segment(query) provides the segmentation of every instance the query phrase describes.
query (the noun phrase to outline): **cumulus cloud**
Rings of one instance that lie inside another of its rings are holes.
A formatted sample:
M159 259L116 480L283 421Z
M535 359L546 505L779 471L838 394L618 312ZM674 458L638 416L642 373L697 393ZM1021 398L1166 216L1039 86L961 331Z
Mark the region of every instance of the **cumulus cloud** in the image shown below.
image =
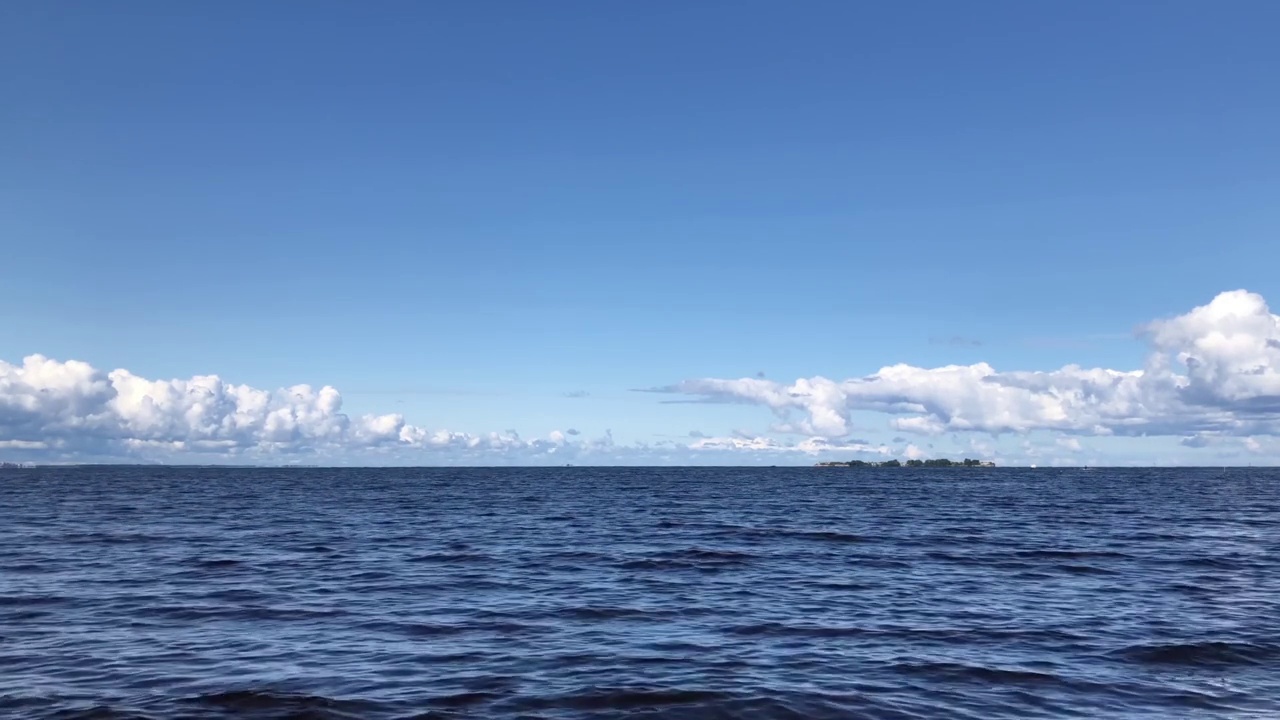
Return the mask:
M0 450L50 451L66 456L124 456L205 453L236 456L410 449L467 453L553 453L565 447L578 430L554 431L545 439L525 439L513 431L474 434L424 428L408 423L401 414L351 416L343 412L343 398L335 388L300 385L270 391L229 383L214 375L172 380L150 380L121 369L104 372L82 361L61 361L34 354L18 365L0 361ZM580 449L613 444L609 435L602 439L579 443Z
M1239 290L1221 293L1209 303L1180 316L1155 321L1142 328L1139 335L1149 343L1150 352L1142 369L1122 370L1068 366L1053 371L998 371L987 363L924 368L903 364L888 366L869 376L839 380L822 377L802 378L787 384L756 378L690 380L653 391L686 395L700 401L745 403L769 407L786 426L800 433L830 438L843 438L850 432L850 411L867 410L891 414L890 426L897 431L928 435L967 430L995 434L1050 430L1083 435L1162 435L1193 436L1206 433L1239 436L1280 434L1280 321L1259 294Z

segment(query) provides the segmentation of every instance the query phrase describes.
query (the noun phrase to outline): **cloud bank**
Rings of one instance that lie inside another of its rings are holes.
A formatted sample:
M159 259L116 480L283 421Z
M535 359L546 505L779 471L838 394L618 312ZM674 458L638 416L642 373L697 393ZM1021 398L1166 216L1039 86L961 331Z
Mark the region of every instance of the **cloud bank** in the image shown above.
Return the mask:
M476 434L413 425L400 414L348 415L336 388L302 385L266 391L205 374L187 379L151 380L121 369L106 372L80 361L32 355L15 365L0 360L0 451L26 459L88 461L126 459L146 461L279 463L305 457L308 462L388 464L731 464L822 457L919 457L927 454L906 438L950 434L953 446L989 457L996 452L982 437L1021 436L1026 458L1038 452L1025 438L1048 432L1047 451L1087 459L1083 437L1168 436L1172 447L1196 450L1241 448L1253 454L1280 453L1280 321L1260 295L1240 290L1224 293L1185 314L1152 322L1137 331L1150 350L1141 369L1123 370L1069 366L1047 372L999 371L987 363L924 368L901 364L884 367L872 375L841 380L813 377L782 383L757 376L734 379L700 378L649 390L679 396L681 402L741 403L769 408L776 418L767 432L734 431L721 437L697 431L652 443L618 444L609 431L594 437L569 427L532 440L511 431ZM890 443L852 438L852 412L875 411L889 416L885 436L897 434ZM933 453L932 441L915 440Z
M566 433L554 432L547 439L525 440L512 431L479 435L441 430L429 430L407 423L401 414L349 416L342 411L342 397L334 387L301 385L270 391L229 383L214 375L197 376L187 380L148 380L124 370L101 371L84 362L56 360L32 354L19 365L0 362L0 448L41 451L68 456L130 456L171 453L212 453L236 456L364 451L394 448L508 452L512 451L553 452L567 443Z
M801 378L789 385L757 378L690 380L651 391L692 396L707 402L738 402L769 407L782 421L781 427L829 439L844 438L849 432L851 411L878 411L893 416L889 426L898 431L929 435L951 432L1018 433L1045 430L1077 435L1184 436L1191 447L1213 436L1267 436L1280 434L1280 316L1273 314L1262 296L1243 290L1221 293L1210 302L1183 315L1146 324L1137 334L1149 344L1150 352L1142 369L1122 370L1068 366L1048 372L998 371L987 363L924 368L901 364L885 367L870 376L838 380L821 377Z
M332 386L297 385L272 391L227 382L212 374L187 379L149 380L122 369L105 372L81 361L61 361L33 354L18 365L0 361L0 451L26 459L49 461L237 462L274 464L294 461L387 464L557 464L580 461L607 464L691 464L741 461L741 450L752 450L764 460L773 455L811 455L843 447L820 438L800 442L754 439L701 437L692 442L663 441L651 444L619 445L608 430L598 437L588 437L575 427L552 431L544 438L526 439L514 430L477 434L426 428L408 423L401 414L351 416L344 412L342 395Z

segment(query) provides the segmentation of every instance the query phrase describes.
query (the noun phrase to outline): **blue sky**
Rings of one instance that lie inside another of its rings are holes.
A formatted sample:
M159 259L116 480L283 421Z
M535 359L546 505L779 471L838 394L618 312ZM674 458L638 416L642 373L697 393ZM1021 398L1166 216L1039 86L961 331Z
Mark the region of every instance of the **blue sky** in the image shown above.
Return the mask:
M0 226L7 275L0 285L0 359L17 368L32 353L161 380L215 374L227 382L271 389L303 383L338 387L349 415L397 413L418 426L474 434L513 429L528 439L571 428L625 445L703 434L800 441L805 434L771 431L779 413L740 395L634 393L704 378L859 378L900 362L920 368L988 363L999 371L1144 367L1152 347L1132 335L1138 324L1186 313L1233 289L1278 298L1280 189L1278 4L1242 1L1216 6L1205 2L955 3L572 2L6 3L0 9ZM957 450L992 441L1010 456L1038 433L1011 438L928 436L895 442L894 413L849 406L858 441ZM1109 437L1085 448L1109 459L1155 458L1196 431L1143 441ZM41 443L28 421L8 439Z

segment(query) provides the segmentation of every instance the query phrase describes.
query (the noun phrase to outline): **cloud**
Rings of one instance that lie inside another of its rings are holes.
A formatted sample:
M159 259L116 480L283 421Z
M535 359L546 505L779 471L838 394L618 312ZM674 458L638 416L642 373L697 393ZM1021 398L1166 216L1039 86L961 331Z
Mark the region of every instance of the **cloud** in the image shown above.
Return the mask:
M690 449L698 451L718 450L745 451L780 455L797 454L816 456L834 453L849 454L872 454L886 456L894 455L893 451L885 445L872 445L859 442L841 442L822 437L811 437L798 442L792 442L764 436L751 436L741 432L727 437L703 437L688 445Z
M789 385L757 378L690 380L651 391L689 396L696 401L741 403L765 406L796 432L836 439L848 435L851 411L878 411L891 415L890 427L898 431L929 435L963 431L998 434L1050 430L1082 435L1193 435L1203 433L1243 436L1280 434L1280 321L1260 295L1239 290L1221 293L1209 303L1180 316L1154 321L1139 330L1151 349L1144 367L1135 370L1091 369L1070 365L1051 371L998 371L987 363L924 368L903 364L888 366L869 376L839 380L822 377L801 378Z
M1055 440L1055 444L1059 447L1073 453L1078 453L1083 451L1083 448L1078 438L1074 437L1062 437Z
M281 458L315 457L307 462L368 462L372 464L536 464L586 461L613 464L730 463L858 454L905 457L933 449L933 437L949 445L979 449L976 438L993 435L994 446L982 445L982 455L1020 456L999 435L1030 436L1042 431L1063 436L1025 449L1027 457L1084 453L1081 436L1168 436L1183 446L1264 455L1280 452L1280 323L1260 295L1241 290L1223 293L1187 313L1146 323L1137 334L1150 350L1140 368L1123 370L1069 366L1047 371L1006 371L985 363L924 368L901 364L884 367L871 375L835 380L819 376L783 383L761 377L696 379L650 390L679 402L732 403L765 407L776 416L767 434L738 431L721 438L690 432L688 438L650 443L616 441L611 430L592 437L571 428L527 438L512 430L476 433L414 425L399 413L352 415L344 410L342 395L332 386L299 385L269 390L229 382L213 374L185 379L148 379L124 369L104 371L84 362L31 355L15 365L0 360L0 451L16 459L279 462ZM887 414L892 446L855 438L851 413L870 411Z
M563 393L563 397L574 399L579 399L589 397L591 393L587 391L583 390L576 390Z
M577 429L553 430L545 438L525 438L514 430L476 434L410 424L401 414L348 415L338 390L330 386L297 385L270 391L232 383L213 375L167 380L147 379L122 369L105 372L81 361L61 361L34 354L18 365L0 361L0 450L27 459L46 461L234 462L288 465L305 456L309 461L382 464L558 464L580 460L610 464L749 464L835 453L890 454L888 447L814 437L793 443L738 432L728 438L714 438L691 432L687 442L619 444L610 429L590 438Z
M297 385L271 391L230 383L210 374L187 379L151 380L122 369L104 372L82 361L61 361L34 354L18 365L0 361L0 449L67 458L162 457L199 454L248 458L296 454L344 455L363 452L367 455L397 450L453 454L460 457L488 454L531 456L562 451L579 430L554 431L545 439L525 439L513 430L478 434L424 428L408 423L401 414L351 416L343 412L343 398L333 386ZM573 448L580 453L613 444L610 434L603 438L579 442Z

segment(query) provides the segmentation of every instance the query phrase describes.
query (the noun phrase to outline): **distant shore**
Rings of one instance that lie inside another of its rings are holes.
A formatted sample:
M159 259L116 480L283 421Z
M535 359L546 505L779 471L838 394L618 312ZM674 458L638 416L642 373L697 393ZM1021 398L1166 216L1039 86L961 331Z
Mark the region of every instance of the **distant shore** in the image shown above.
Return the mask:
M816 467L888 468L909 467L976 467L991 468L996 467L994 462L966 458L960 461L955 461L943 458L939 459L920 460L916 459L908 460L904 463L896 459L880 462L872 462L857 460L845 462L834 461L817 463Z

